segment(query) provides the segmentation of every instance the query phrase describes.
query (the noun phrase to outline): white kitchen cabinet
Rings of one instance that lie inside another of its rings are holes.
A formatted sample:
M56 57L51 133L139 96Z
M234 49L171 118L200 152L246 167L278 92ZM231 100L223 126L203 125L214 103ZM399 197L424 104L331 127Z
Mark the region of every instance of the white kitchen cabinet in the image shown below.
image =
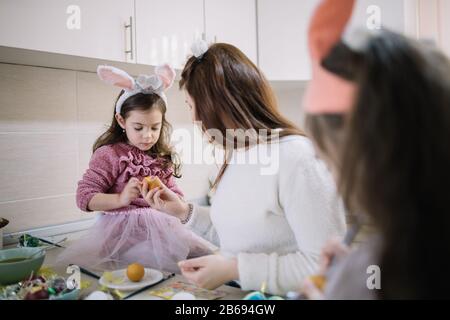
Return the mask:
M441 46L448 56L450 57L450 0L440 0L440 8L439 6L440 16L439 20L440 22L440 36Z
M134 62L133 56L124 52L131 49L133 28L125 28L125 24L129 23L134 14L134 4L133 0L47 0L0 0L0 45L4 46L44 51L126 62Z
M258 8L259 60L260 66L270 80L309 80L311 76L311 69L307 41L307 32L310 20L315 9L320 2L319 0L281 0L277 1L269 0L257 0ZM403 0L358 0L350 23L350 28L364 28L368 29L385 28L404 33L405 29L405 9Z
M405 33L405 2L402 0L357 0L355 6L350 24L350 28L357 28L369 30L374 30L384 28L401 33Z
M307 30L310 18L319 1L317 0L279 0L275 1L271 0L257 0L258 23L259 65L269 80L309 80L311 75L311 70L307 44Z
M424 39L431 40L449 56L450 56L450 0L404 0L406 1L410 1L411 15L416 18L412 20L411 26L412 24L410 35L419 39Z
M406 33L411 37L418 39L424 39L431 41L439 47L450 57L450 0L404 0L406 27Z
M190 47L193 41L202 37L204 30L203 0L136 0L135 5L137 33L137 62L143 64L158 65L164 63L169 63L177 69L181 69L186 61L187 56L191 53Z
M394 1L390 0L357 0L357 6L352 21L352 27L356 26L369 28L374 26L371 16L376 16L377 6L379 11L382 27L384 27L407 35L414 38L430 40L434 43L450 56L450 0L398 0Z
M256 0L205 0L205 28L206 40L209 42L222 42L229 43L236 46L242 51L257 65L257 47L256 12Z

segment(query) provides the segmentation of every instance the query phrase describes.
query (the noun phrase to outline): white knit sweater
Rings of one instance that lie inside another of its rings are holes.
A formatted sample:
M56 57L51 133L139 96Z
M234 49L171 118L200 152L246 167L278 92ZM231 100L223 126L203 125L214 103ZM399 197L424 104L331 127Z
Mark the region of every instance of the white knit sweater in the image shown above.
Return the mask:
M220 247L221 253L228 256L238 256L239 282L244 290L259 290L263 282L266 282L268 292L275 294L284 294L289 291L298 289L304 277L317 271L317 265L322 246L332 235L343 236L346 228L343 205L336 193L336 187L330 173L322 161L317 159L312 144L307 138L299 136L289 136L281 139L279 143L269 146L259 146L250 150L235 153L248 157L258 149L259 154L272 152L270 159L273 163L279 163L279 170L271 174L261 174L261 170L269 168L265 160L256 163L233 163L228 166L214 196L211 208L195 207L191 219L187 225L196 233Z

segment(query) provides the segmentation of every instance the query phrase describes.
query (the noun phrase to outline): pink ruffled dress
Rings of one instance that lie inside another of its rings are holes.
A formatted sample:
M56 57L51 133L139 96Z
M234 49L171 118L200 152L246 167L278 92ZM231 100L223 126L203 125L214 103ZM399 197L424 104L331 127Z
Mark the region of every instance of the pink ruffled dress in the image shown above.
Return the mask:
M212 253L210 244L183 226L179 220L167 214L151 208L141 196L128 206L112 211L104 212L87 234L68 247L58 258L57 264L74 264L97 271L108 270L126 267L130 263L138 262L147 267L173 272L179 272L178 261ZM181 197L183 196L181 190L176 186L171 168L163 168L163 159L153 158L137 148L125 143L104 146L96 150L91 159L88 169L78 184L77 195L77 206L84 211L88 211L88 204L94 195L98 193L120 193L131 177L135 177L141 180L147 176L158 176L165 185Z

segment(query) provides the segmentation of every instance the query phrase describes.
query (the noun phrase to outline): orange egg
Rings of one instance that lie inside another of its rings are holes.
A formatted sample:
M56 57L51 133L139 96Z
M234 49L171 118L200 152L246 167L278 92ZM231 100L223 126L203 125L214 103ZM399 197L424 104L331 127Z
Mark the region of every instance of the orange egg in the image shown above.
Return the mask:
M309 278L316 286L319 290L323 291L325 287L326 283L326 277L322 275L312 275L314 276L310 276Z
M145 180L148 184L148 189L149 191L154 188L160 187L162 186L161 183L160 179L157 177L151 176L149 176L144 178Z
M143 278L145 274L145 270L143 266L141 264L137 263L132 263L134 264L130 264L127 268L127 276L130 280L134 282L138 282Z

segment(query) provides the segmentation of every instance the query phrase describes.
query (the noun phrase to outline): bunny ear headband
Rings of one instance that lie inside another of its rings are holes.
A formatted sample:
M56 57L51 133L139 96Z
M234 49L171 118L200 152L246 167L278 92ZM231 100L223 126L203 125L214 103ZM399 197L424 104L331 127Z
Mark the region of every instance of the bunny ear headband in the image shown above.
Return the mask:
M167 98L164 92L172 86L176 73L169 65L165 64L155 68L155 74L150 76L146 75L140 75L135 79L122 70L111 66L100 65L97 69L97 74L102 81L106 83L123 89L125 92L121 95L116 104L116 113L120 114L122 105L126 99L139 93L150 94L156 94L160 96L167 105Z
M312 79L306 91L305 95L304 104L306 112L313 114L332 113L343 113L349 111L353 104L357 93L357 87L356 83L346 80L327 70L321 66L322 60L329 54L331 50L341 39L352 14L355 0L323 0L316 10L310 23L308 34L308 41L312 66Z

